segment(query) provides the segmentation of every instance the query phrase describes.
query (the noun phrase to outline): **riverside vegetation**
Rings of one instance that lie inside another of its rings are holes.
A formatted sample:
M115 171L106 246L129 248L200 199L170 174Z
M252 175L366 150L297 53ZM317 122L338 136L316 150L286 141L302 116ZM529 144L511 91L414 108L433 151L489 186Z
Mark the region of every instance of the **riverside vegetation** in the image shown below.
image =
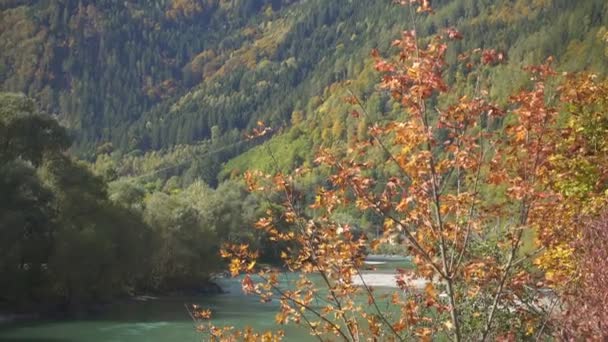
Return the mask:
M116 181L109 185L99 176L94 174L86 163L74 160L65 153L70 144L68 133L51 118L37 113L31 100L21 95L2 94L0 118L1 144L0 157L2 161L0 189L2 193L1 219L2 243L0 263L3 276L0 285L1 306L15 309L46 310L57 308L68 309L109 299L118 296L144 292L164 292L172 290L204 290L211 273L221 271L218 253L219 241L248 241L255 244L256 236L242 229L256 213L256 199L245 192L243 186L235 182L225 183L215 190L200 181L180 191L167 187L162 191L149 192L143 187L124 181Z

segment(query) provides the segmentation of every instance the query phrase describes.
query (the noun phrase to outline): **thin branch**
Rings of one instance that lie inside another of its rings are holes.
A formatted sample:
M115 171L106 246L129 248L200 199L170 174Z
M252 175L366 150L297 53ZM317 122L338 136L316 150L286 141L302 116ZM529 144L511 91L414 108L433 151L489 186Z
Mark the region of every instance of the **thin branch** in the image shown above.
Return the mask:
M359 277L362 282L363 286L367 291L368 295L372 302L378 314L378 315L384 323L388 326L391 331L399 341L405 341L398 333L390 323L386 317L381 311L378 306L374 296L373 294L367 285L363 276L358 268L355 268Z
M465 229L465 236L464 243L455 265L455 267L451 259L450 266L451 271L454 275L459 267L462 261L467 248L470 236L471 224L472 218L475 210L476 204L475 199L471 205L467 221L467 225ZM477 194L479 183L481 176L481 167L483 159L486 151L482 148L477 168L475 181L473 189L473 194Z
M288 300L312 313L319 318L331 326L334 330L336 332L346 341L350 341L348 337L340 328L336 323L328 319L322 315L316 310L308 305L299 301L296 299L289 296L277 286L270 284L272 288L280 294L284 299ZM264 277L261 278L266 280Z
M555 307L559 300L556 296L552 302L548 312L547 312L542 325L537 334L535 339L536 341L540 341L540 339L544 330Z
M333 287L330 282L325 272L317 265L317 269L321 275L322 278L326 284L330 293L336 304L338 308L339 315L344 322L349 333L355 342L357 339L349 324L349 320L346 317L340 301L337 297Z
M360 193L362 192L351 182L347 182L356 195L365 200L381 217L390 219L392 222L400 227L402 232L406 235L406 238L412 245L416 250L438 274L440 274L442 278L447 278L447 275L441 270L439 266L435 264L430 256L427 251L425 251L418 241L411 233L407 227L400 221L390 214L385 212L373 201L368 198L363 191L363 197ZM342 165L338 164L339 168Z
M197 330L198 328L198 322L194 316L190 309L186 303L184 303L184 306L189 315L193 322L194 329Z
M525 261L530 258L537 255L542 252L547 248L543 246L544 247L539 248L532 252L528 253L519 259L513 262L513 266L517 266Z
M508 261L506 265L505 270L500 280L499 285L494 297L488 317L486 324L483 331L481 341L486 341L489 334L496 310L498 305L499 299L503 292L504 286L509 275L511 269L513 265L513 259L517 250L518 250L522 235L523 230L520 228L518 232L516 240L512 246Z
M316 261L316 257L315 248L312 244L311 239L307 239L308 244L311 251L313 255L313 262L327 286L328 289L339 311L339 314L353 340L356 341L357 339L349 324L349 320L347 319L342 307L341 303L336 294L326 274L325 270L320 267ZM293 211L296 216L296 220L298 227L302 233L305 233L305 228L302 224L300 214L295 208L293 202L293 198L290 191L283 185L283 188L287 201L290 210ZM267 145L266 147L268 152L274 164L276 172L278 172L278 162L271 149Z
M312 331L314 336L320 341L323 342L323 340L319 334L318 335L317 330L316 328L309 319L308 319L304 313L302 313L301 316L306 322Z
M441 204L438 186L438 173L435 164L431 142L430 132L430 128L428 120L428 113L424 101L420 98L419 100L423 115L421 119L424 127L426 139L426 149L429 154L429 171L431 172L432 198L434 205L436 222L439 232L439 241L440 253L443 265L445 276L444 278L447 284L447 290L450 303L450 313L455 332L455 340L459 342L461 339L460 324L456 305L455 294L453 286L453 278L449 268L447 259L445 238L443 233L444 229L442 216L440 211L441 207Z
M395 163L404 178L406 178L410 183L412 180L405 170L401 165L396 159L392 153L386 146L379 137L375 134L371 133L372 137L389 157L391 161ZM357 95L356 96L348 86L347 88L348 92L349 92L363 112L364 116L368 117L370 116Z
M528 199L524 197L521 202L519 228L515 242L511 251L507 265L494 299L488 319L482 335L482 341L485 341L488 336L499 299L502 293L505 282L509 275L509 271L513 266L513 259L519 247L519 244L523 235L523 228L528 220L528 216L531 205L526 203ZM533 165L530 171L532 176L529 179L530 173L526 171L524 174L524 181L528 181L535 182L537 169L540 163L540 159L542 148L540 147L546 131L549 119L547 114L542 124L540 133L538 136L536 144L536 152ZM529 144L529 131L526 138L526 143Z

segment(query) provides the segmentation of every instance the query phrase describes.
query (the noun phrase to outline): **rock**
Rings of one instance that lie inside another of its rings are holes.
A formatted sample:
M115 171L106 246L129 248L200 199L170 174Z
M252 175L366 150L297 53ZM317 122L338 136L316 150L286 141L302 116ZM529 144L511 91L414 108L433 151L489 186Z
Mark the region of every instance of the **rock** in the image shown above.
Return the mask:
M212 281L211 281L199 290L201 291L199 292L206 294L221 294L225 293L223 289L216 283Z

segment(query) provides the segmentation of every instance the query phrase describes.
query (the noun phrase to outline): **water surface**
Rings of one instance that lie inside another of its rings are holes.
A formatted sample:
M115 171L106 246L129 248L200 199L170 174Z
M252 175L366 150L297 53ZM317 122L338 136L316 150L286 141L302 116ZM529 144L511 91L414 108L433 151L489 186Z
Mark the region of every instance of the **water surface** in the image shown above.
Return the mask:
M205 336L195 332L194 325L184 305L195 304L211 309L213 313L212 323L217 326L230 326L241 327L250 326L259 331L279 329L275 322L275 316L278 307L278 303L260 303L256 297L243 295L238 279L219 279L218 284L230 293L214 295L204 295L193 297L176 297L160 298L143 301L130 300L114 304L102 313L80 319L56 320L47 320L0 325L0 341L7 342L74 342L79 341L102 342L149 342L182 341L206 341ZM286 332L286 341L315 341L304 328L291 325L279 327ZM379 272L387 272L394 271L395 267L407 267L402 261L376 266ZM289 282L298 276L295 274L286 275L285 281Z
M160 298L143 301L130 300L112 305L105 312L82 319L50 320L0 325L0 342L70 342L81 341L104 342L206 341L205 336L195 332L194 325L184 305L195 304L210 308L213 312L212 323L219 326L232 326L239 327L250 326L260 330L278 329L274 319L278 304L268 303L262 304L255 297L243 295L236 280L222 280L222 287L231 292L226 294L189 297L176 297ZM304 329L294 326L286 326L281 328L288 333L291 341L307 341L311 338Z

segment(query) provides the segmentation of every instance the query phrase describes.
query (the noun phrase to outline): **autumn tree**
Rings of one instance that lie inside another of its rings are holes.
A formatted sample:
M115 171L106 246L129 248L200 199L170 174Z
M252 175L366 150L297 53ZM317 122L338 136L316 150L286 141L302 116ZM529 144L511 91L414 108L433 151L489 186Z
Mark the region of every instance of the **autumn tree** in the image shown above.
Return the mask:
M608 81L599 79L593 74L567 75L560 89L565 116L558 153L553 156L554 171L551 180L553 186L565 199L571 219L551 231L550 239L555 244L538 261L539 267L545 269L547 277L555 284L562 284L558 303L556 328L561 338L568 339L582 338L602 340L607 338L607 326L606 307L608 300L604 270L608 240L605 209L606 205L608 147L606 137L608 126L608 117L606 113L608 106Z
M166 12L166 16L174 20L182 18L190 18L195 16L204 11L208 7L214 6L214 4L210 2L209 6L206 1L196 0L172 0L169 8Z
M281 258L288 270L301 274L293 286L284 286L278 269L260 270L255 267L258 254L246 245L226 246L222 256L229 259L232 275L242 274L243 291L260 296L262 301L278 300L281 306L276 318L279 325L293 322L307 326L312 334L322 340L337 338L348 341L376 340L389 341L442 338L457 340L510 340L549 336L564 330L556 316L568 307L565 295L577 290L571 284L585 284L587 290L600 279L582 275L590 259L602 253L600 248L590 244L589 234L603 234L603 220L591 226L597 230L582 229L587 225L580 214L595 218L605 204L606 170L603 159L604 116L599 109L602 99L591 95L601 87L591 78L581 80L571 75L560 80L549 58L544 64L526 68L531 80L527 87L509 97L504 107L492 102L480 82L485 70L506 61L506 55L496 50L474 50L458 57L472 76L474 93L461 96L446 83L446 54L450 42L464 38L452 27L433 37L421 40L414 30L407 30L391 45L397 50L396 57L384 58L374 51L375 68L383 77L378 87L400 105L405 119L373 122L359 97L353 93L347 100L354 108L356 116L370 121L369 138L350 150L345 158L329 149L320 151L317 164L331 172L328 182L318 189L314 203L305 207L297 181L308 170L297 170L293 175L248 173L245 177L251 191L280 194L280 198L255 225L282 247ZM393 235L400 235L416 266L413 270L397 270L396 285L399 290L385 297L366 284L362 271L365 254ZM344 207L355 207L360 211L373 213L382 219L384 238L370 239L334 219L334 213ZM202 326L214 339L235 339L233 330ZM432 12L429 1L401 1L416 5L418 12ZM592 336L602 330L601 325L584 330ZM373 175L378 168L385 171L384 182ZM412 280L425 280L422 290L414 288ZM586 246L593 252L573 257ZM377 159L369 151L375 149L384 151ZM588 301L587 297L574 295L580 301ZM312 280L319 276L322 287Z

